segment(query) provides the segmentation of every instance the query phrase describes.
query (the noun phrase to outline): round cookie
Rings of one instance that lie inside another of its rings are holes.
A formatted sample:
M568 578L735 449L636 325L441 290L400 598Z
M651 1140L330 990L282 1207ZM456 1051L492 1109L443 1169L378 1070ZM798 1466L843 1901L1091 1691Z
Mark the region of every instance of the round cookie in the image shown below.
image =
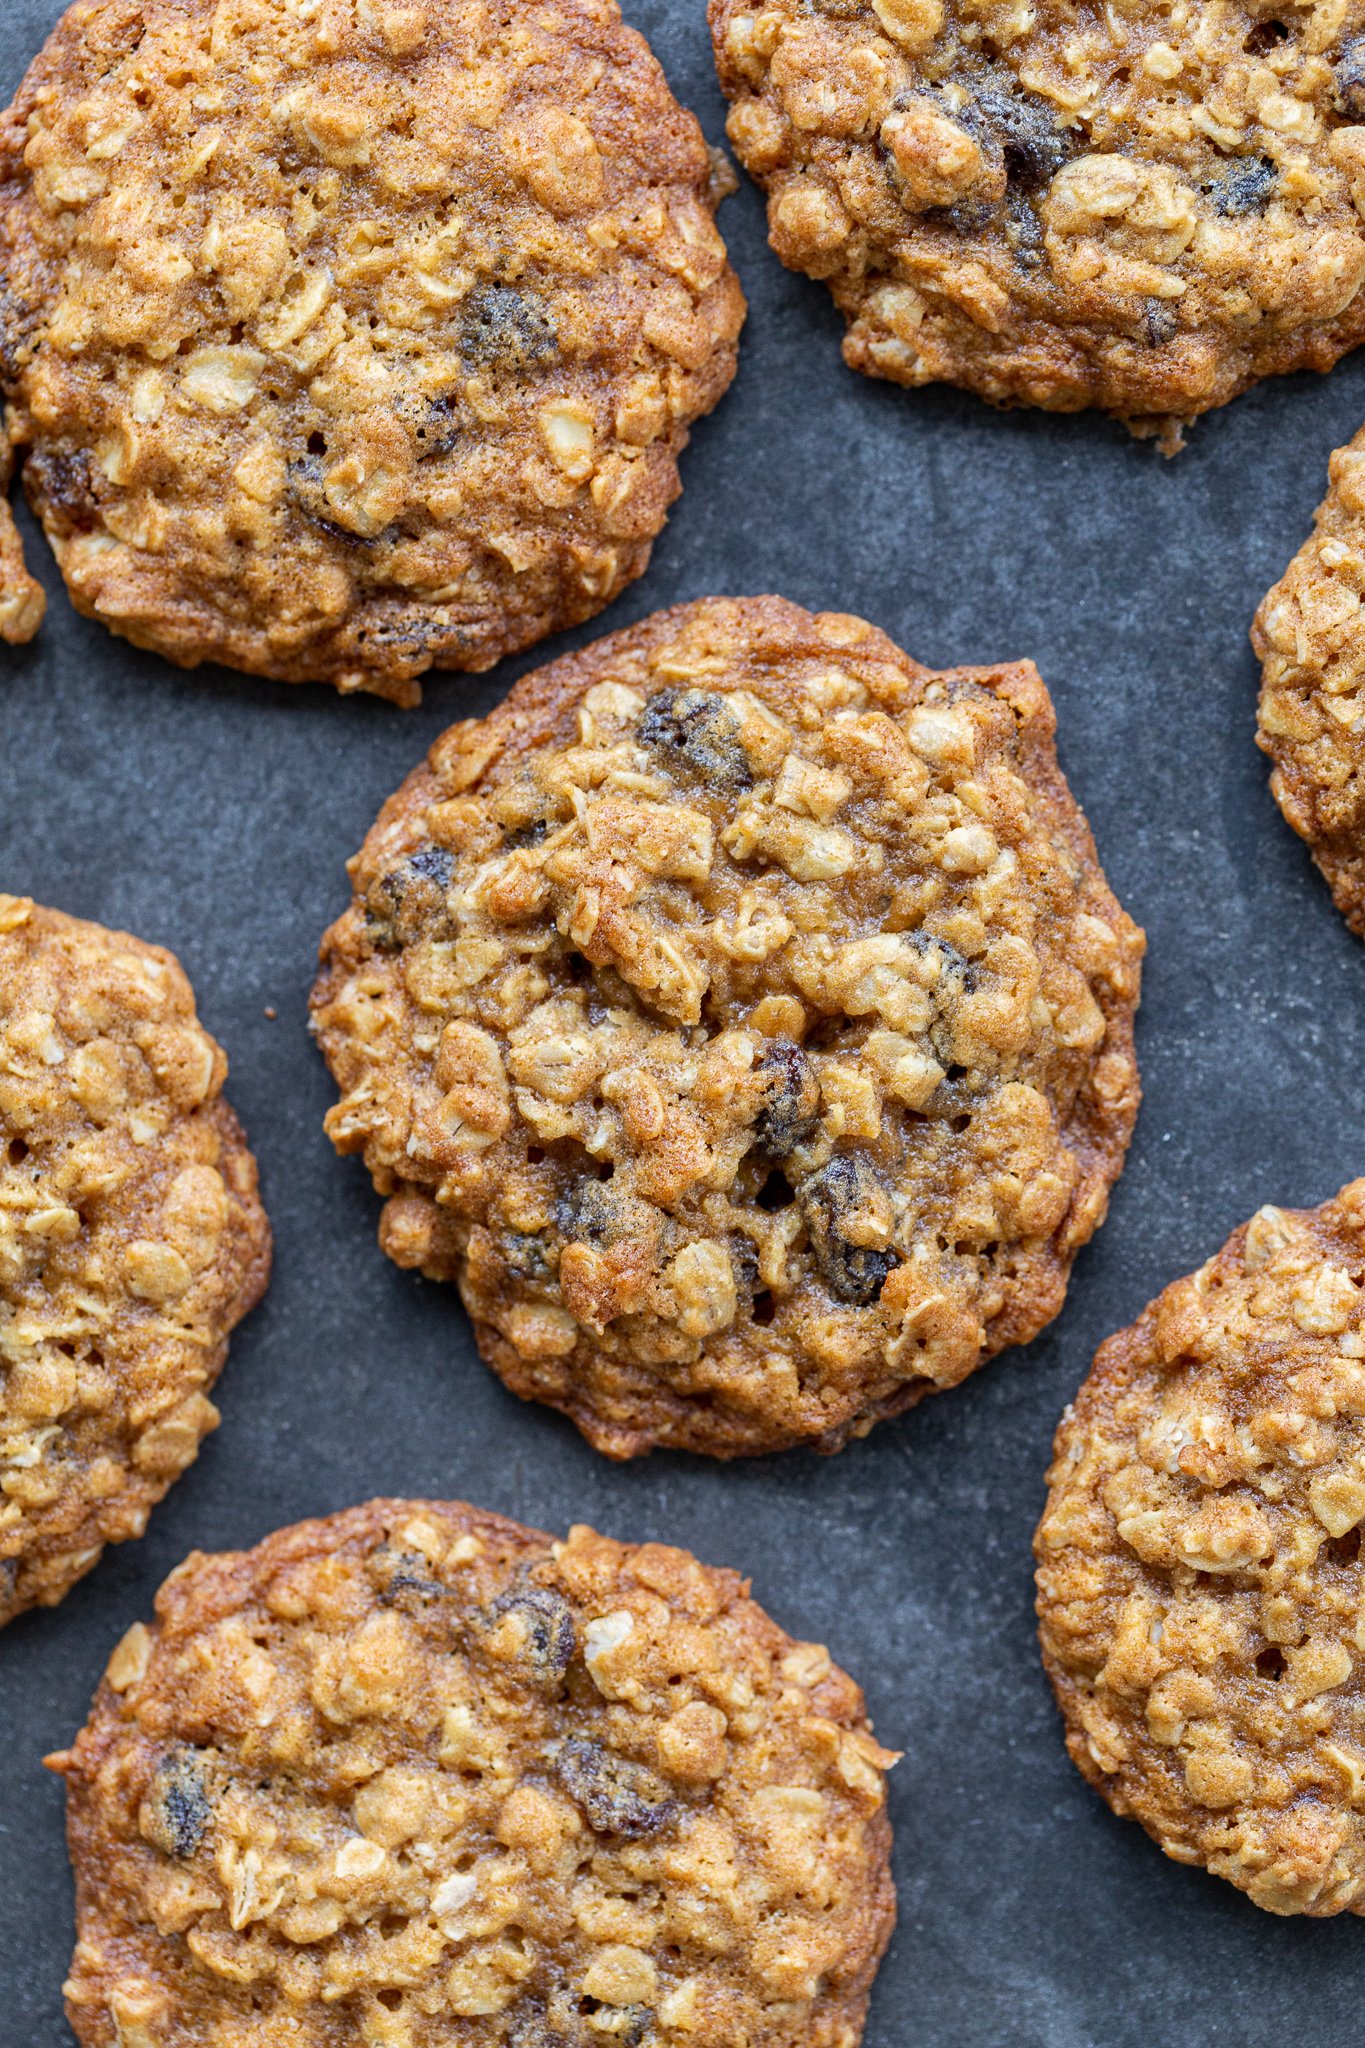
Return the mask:
M547 0L528 10L497 0L78 0L53 33L0 124L0 374L27 486L79 610L180 664L212 659L288 681L321 680L414 703L426 669L476 669L597 612L642 572L678 487L677 461L692 422L716 404L733 376L744 301L712 219L725 179L640 35L624 27L614 0Z
M794 1642L749 1598L743 1580L663 1545L621 1545L577 1527L563 1543L463 1505L383 1501L278 1533L248 1553L191 1557L161 1588L154 1627L135 1625L115 1651L89 1721L70 1752L48 1760L68 1781L68 1835L77 1883L79 1941L67 1990L68 2015L83 2048L277 2048L421 2048L678 2048L741 2040L751 2048L857 2048L872 1978L895 1919L883 1772L895 1759L874 1742L859 1690L818 1645Z
M1257 741L1274 763L1270 786L1285 818L1308 845L1351 929L1365 937L1365 626L1360 608L1365 597L1365 432L1331 457L1329 493L1316 514L1315 530L1260 607L1253 627L1253 646L1264 664Z
M489 718L452 727L385 809L352 868L354 903L325 938L313 1023L343 1096L326 1121L338 1150L362 1153L386 1204L380 1240L397 1263L459 1283L485 1357L516 1393L561 1407L600 1450L624 1458L660 1444L729 1456L812 1441L829 1450L1038 1331L1060 1308L1072 1257L1101 1221L1139 1100L1131 1032L1143 939L1106 888L1087 827L1056 766L1052 704L1031 665L931 674L864 622L765 598L681 606L527 677Z
M710 0L710 17L733 147L768 192L771 242L785 264L826 280L850 325L843 353L854 368L910 385L951 381L992 400L1068 411L1096 405L1179 446L1179 425L1271 373L1330 366L1365 333L1365 4L1350 0L1278 11L1239 0L1130 0L1123 8L1000 0Z
M227 1061L196 1017L192 991L174 957L163 948L0 894L0 1625L32 1605L53 1605L96 1563L105 1544L142 1534L151 1508L191 1461L219 1417L208 1396L225 1360L229 1332L265 1290L270 1264L270 1231L258 1199L255 1162L221 1093Z
M1037 1533L1038 1602L1044 1658L1067 1724L1067 1748L1080 1771L1119 1814L1135 1817L1176 1861L1207 1866L1276 1914L1365 1912L1365 1632L1360 1625L1365 1501L1365 1180L1313 1211L1261 1210L1203 1269L1168 1288L1130 1328L1107 1340L1057 1435L1047 1508Z

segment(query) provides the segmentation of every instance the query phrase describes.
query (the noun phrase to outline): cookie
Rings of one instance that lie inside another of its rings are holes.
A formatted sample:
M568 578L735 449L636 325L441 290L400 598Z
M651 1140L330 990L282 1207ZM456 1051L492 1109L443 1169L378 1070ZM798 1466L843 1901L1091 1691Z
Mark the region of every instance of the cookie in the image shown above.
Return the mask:
M270 1260L270 1232L258 1198L256 1165L221 1091L227 1068L222 1051L198 1022L191 987L170 952L12 896L0 895L0 1551L0 1625L33 1605L53 1605L96 1563L105 1545L142 1534L151 1508L190 1462L219 1417L208 1396L226 1357L228 1333L265 1290Z
M1107 1340L1057 1435L1048 1504L1036 1538L1042 1651L1064 1715L1072 1760L1117 1813L1136 1818L1176 1861L1206 1866L1276 1914L1365 1912L1365 1630L1360 1626L1365 1465L1365 1180L1313 1211L1264 1208L1199 1272L1170 1286L1130 1328Z
M597 612L642 571L679 486L677 463L692 421L715 405L732 379L744 302L713 221L724 178L646 45L608 0L344 0L78 0L55 30L0 124L0 373L28 489L79 610L181 665L213 660L288 681L319 680L412 703L428 668L474 670Z
M12 449L0 417L0 639L12 645L25 644L35 636L45 615L46 599L42 588L26 569L21 540L6 496L12 474Z
M930 673L866 623L765 598L684 605L532 674L488 718L452 727L387 806L352 867L354 902L325 938L313 1025L343 1096L326 1120L339 1151L361 1153L386 1203L380 1238L397 1263L459 1284L486 1359L516 1393L560 1407L609 1456L628 1457L658 1444L728 1456L811 1442L829 1450L1038 1331L1060 1308L1073 1255L1101 1222L1139 1100L1131 1033L1143 939L1105 886L1088 829L1056 766L1052 704L1031 665Z
M710 0L710 17L734 149L768 193L771 242L786 265L827 281L849 325L843 353L853 368L912 386L946 380L1000 404L1025 403L1062 411L1097 406L1179 446L1179 425L1273 372L1329 367L1365 334L1365 6L1357 0L1271 13L1238 0L1114 7L990 0Z
M749 1597L745 1581L666 1546L618 1544L580 1526L561 1542L464 1505L381 1501L278 1533L248 1553L191 1557L161 1588L154 1626L134 1625L113 1655L89 1721L71 1751L48 1761L65 1775L80 1938L66 1991L70 2021L83 2048L276 2048L534 2048L857 2047L872 1977L894 1920L884 1773L895 1758L875 1744L858 1689L818 1645L793 1641Z
M1274 763L1271 788L1287 821L1308 845L1352 931L1365 937L1365 629L1360 608L1365 595L1365 432L1331 456L1329 493L1317 512L1315 530L1260 607L1253 630L1253 646L1264 664L1257 741Z

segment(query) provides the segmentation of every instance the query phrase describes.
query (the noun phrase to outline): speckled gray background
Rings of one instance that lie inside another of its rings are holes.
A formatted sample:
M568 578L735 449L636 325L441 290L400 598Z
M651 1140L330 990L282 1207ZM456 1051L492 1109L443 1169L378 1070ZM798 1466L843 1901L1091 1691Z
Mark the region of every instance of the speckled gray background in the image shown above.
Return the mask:
M596 1458L566 1422L508 1397L478 1363L456 1296L393 1270L374 1246L377 1207L359 1163L337 1161L319 1128L331 1089L305 1034L305 1001L318 935L345 900L343 868L384 798L447 722L495 702L534 655L477 682L437 678L420 713L208 672L186 677L74 616L40 544L31 558L53 592L49 625L31 650L0 653L0 884L171 945L232 1060L230 1091L259 1156L278 1242L274 1288L235 1342L219 1394L225 1423L137 1543L112 1553L58 1611L27 1617L0 1636L0 2048L71 2048L59 1997L71 1926L60 1791L37 1761L79 1725L109 1649L186 1550L249 1544L277 1525L385 1492L460 1496L555 1529L581 1518L623 1538L663 1537L751 1573L758 1596L796 1633L821 1638L865 1683L880 1736L907 1751L893 1782L901 1924L877 1986L867 2048L1119 2048L1357 2042L1365 1931L1356 1920L1278 1922L1109 1816L1068 1764L1033 1639L1029 1548L1053 1426L1100 1340L1263 1202L1313 1203L1365 1168L1365 959L1270 800L1254 738L1255 673L1245 634L1254 606L1306 532L1330 453L1365 417L1365 355L1330 378L1275 381L1199 425L1174 463L1100 419L994 414L965 397L873 386L841 367L838 321L821 287L787 276L766 249L759 198L746 186L721 219L753 307L737 386L688 453L684 495L648 575L609 614L616 627L682 598L773 590L806 604L862 612L930 663L1033 656L1058 702L1062 758L1117 892L1151 937L1140 1039L1147 1103L1103 1237L1080 1258L1066 1311L1044 1339L828 1462L800 1454L727 1468L660 1456L623 1470ZM700 0L627 0L713 139L723 131ZM0 0L0 87L7 96L59 8L59 0Z

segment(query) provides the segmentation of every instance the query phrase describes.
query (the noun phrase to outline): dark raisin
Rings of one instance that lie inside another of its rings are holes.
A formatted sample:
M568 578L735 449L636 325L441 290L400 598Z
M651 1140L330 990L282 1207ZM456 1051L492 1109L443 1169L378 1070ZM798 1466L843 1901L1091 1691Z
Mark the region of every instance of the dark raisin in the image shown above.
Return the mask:
M653 1773L590 1740L571 1738L562 1743L555 1758L555 1770L561 1784L579 1806L593 1831L637 1840L661 1832L675 1821L679 1808Z
M819 1087L810 1059L794 1041L778 1040L766 1049L758 1069L763 1088L762 1105L754 1121L755 1149L769 1159L781 1161L812 1135L818 1121Z
M1264 157L1241 159L1209 187L1209 196L1217 212L1224 217L1238 217L1263 210L1278 181L1278 172L1274 162Z
M821 1277L833 1295L851 1306L865 1307L875 1302L897 1258L893 1251L858 1244L848 1232L865 1233L871 1211L886 1207L886 1195L871 1165L859 1154L836 1154L825 1167L803 1182L799 1194L811 1246Z
M432 1576L427 1559L421 1553L399 1550L395 1545L383 1544L367 1561L368 1573L382 1601L412 1610L447 1595L448 1589Z
M0 379L9 384L17 382L26 345L38 323L33 309L19 300L4 284L0 282Z
M182 1748L168 1752L159 1763L147 1798L143 1832L152 1845L168 1855L183 1859L192 1856L201 1844L212 1820L212 1808L200 1763L193 1750Z
M658 1237L659 1213L638 1198L616 1191L609 1180L605 1183L585 1173L555 1204L554 1221L562 1237L569 1242L586 1242L604 1248L634 1239L644 1243Z
M29 485L45 518L54 522L62 534L92 531L100 522L99 507L93 485L89 457L83 449L71 451L35 450L27 456L26 471Z
M542 1233L532 1234L508 1231L501 1234L497 1241L498 1253L507 1272L525 1280L542 1280L550 1277L555 1269L551 1241Z
M482 1629L512 1643L515 1660L537 1685L558 1687L578 1647L573 1613L564 1599L550 1589L530 1583L512 1588L500 1595L481 1618Z
M549 822L544 818L538 818L506 833L502 843L505 851L534 846L540 844L548 834Z
M1355 38L1343 45L1341 54L1332 67L1337 105L1340 110L1355 120L1365 120L1365 38Z
M1174 309L1168 301L1153 299L1147 301L1142 323L1144 339L1152 346L1160 346L1170 341L1177 332L1178 322Z
M651 698L637 725L637 736L649 750L663 754L670 771L693 780L730 789L749 787L753 772L739 738L739 719L721 695L697 689L663 691Z
M441 925L446 913L446 894L453 871L453 859L449 852L432 844L422 847L395 869L377 879L368 889L365 900L368 937L379 951L396 951L413 944Z
M1042 225L1034 208L1025 195L1012 191L1008 196L1005 235L1016 262L1025 269L1036 267L1042 260L1044 252L1044 235Z
M576 2036L563 2031L552 2024L542 2001L537 1999L518 2011L513 2017L507 2037L507 2048L576 2048Z
M970 101L953 117L979 139L992 142L1002 151L1008 185L1018 191L1039 191L1047 185L1067 160L1070 145L1056 124L1055 111L1047 101L1022 88L989 81L975 87Z
M546 310L535 297L497 284L478 288L469 295L463 309L460 346L466 364L525 372L546 366L559 356L556 330Z

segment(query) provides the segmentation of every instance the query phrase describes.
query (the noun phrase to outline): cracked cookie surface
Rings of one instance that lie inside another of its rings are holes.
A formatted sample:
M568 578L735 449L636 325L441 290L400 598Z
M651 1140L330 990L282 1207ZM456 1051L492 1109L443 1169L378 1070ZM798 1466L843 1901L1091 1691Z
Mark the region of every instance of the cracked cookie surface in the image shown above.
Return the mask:
M270 1261L269 1229L258 1199L255 1163L221 1091L227 1068L222 1051L197 1020L190 984L169 952L11 896L0 895L0 1624L34 1604L53 1605L94 1565L105 1545L142 1534L150 1510L187 1465L219 1418L208 1396L224 1362L230 1330L264 1292Z
M1330 458L1330 491L1317 512L1314 531L1258 611L1251 638L1263 665L1257 741L1274 763L1271 788L1286 820L1308 845L1352 931L1365 937L1365 590L1365 434L1364 430Z
M342 1094L326 1125L340 1151L361 1153L386 1203L380 1241L398 1263L459 1284L485 1356L514 1392L559 1406L607 1454L627 1457L659 1443L729 1456L814 1440L828 1450L1041 1329L1061 1305L1072 1257L1100 1223L1130 1135L1139 1092L1131 1038L1143 939L1104 884L1089 833L1056 765L1051 700L1029 664L934 675L865 623L768 598L684 605L529 676L489 718L453 727L388 805L353 865L354 903L325 938L313 1024Z
M1226 0L1131 0L1120 6L1024 0L710 0L710 17L734 149L769 194L770 240L785 264L826 280L849 323L844 356L854 368L903 383L955 382L993 401L1070 410L1098 406L1178 446L1179 425L1271 373L1330 366L1365 333L1365 4L1333 0L1286 8Z
M692 422L716 403L732 378L744 302L713 221L722 181L695 120L678 106L653 55L610 0L551 0L528 11L504 0L79 0L55 30L0 124L0 372L27 487L79 609L186 666L209 658L286 680L322 680L412 703L428 668L476 669L599 610L642 570L679 487L677 461Z
M281 1532L245 1554L190 1558L160 1591L154 1626L135 1625L114 1653L90 1720L71 1752L49 1760L67 1779L80 1937L67 1990L69 2017L84 2048L275 2048L283 2036L308 2048L673 2048L742 2041L754 2048L857 2048L872 1976L894 1920L884 1771L895 1759L874 1742L859 1690L820 1647L787 1637L748 1596L741 1578L662 1545L626 1546L577 1527L563 1543L459 1504L381 1502Z
M1361 1528L1365 1515L1365 1180L1314 1211L1261 1210L1203 1269L1169 1287L1132 1327L1107 1341L1057 1434L1048 1505L1036 1541L1043 1654L1067 1724L1067 1746L1078 1768L1118 1813L1136 1818L1176 1861L1207 1866L1276 1914L1365 1912L1365 1708Z

